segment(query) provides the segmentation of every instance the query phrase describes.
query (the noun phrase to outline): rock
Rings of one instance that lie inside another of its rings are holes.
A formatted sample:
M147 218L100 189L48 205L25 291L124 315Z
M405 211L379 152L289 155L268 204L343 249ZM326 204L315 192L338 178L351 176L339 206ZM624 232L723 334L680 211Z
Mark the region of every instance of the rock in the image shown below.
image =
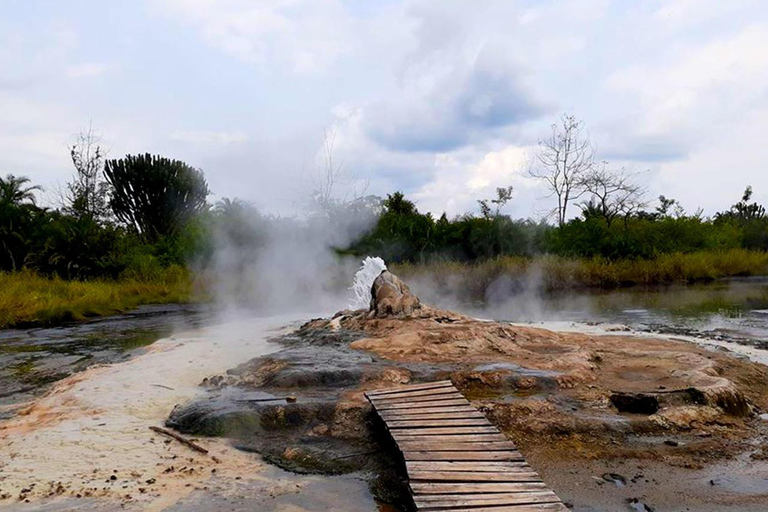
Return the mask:
M374 281L371 290L371 295L370 314L377 318L397 316L398 317L412 315L413 311L421 307L419 298L411 293L409 287L395 275L385 269Z
M634 511L639 512L654 512L654 509L648 505L642 502L636 498L629 498L627 501L629 505Z
M627 481L624 476L616 473L606 473L602 475L603 480L614 483L618 487L622 487L626 486Z
M650 415L656 413L659 409L659 402L656 396L640 393L628 393L619 392L611 394L610 399L611 403L621 412L644 414Z

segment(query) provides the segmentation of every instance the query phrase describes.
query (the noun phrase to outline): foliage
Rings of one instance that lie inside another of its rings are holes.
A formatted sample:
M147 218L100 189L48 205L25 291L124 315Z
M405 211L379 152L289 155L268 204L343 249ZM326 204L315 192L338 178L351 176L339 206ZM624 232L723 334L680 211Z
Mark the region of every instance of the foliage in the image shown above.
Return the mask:
M605 258L577 258L548 255L541 255L532 257L508 256L473 262L437 261L425 264L403 263L389 266L391 270L407 280L429 279L434 294L458 296L465 300L485 300L501 282L513 288L526 289L533 287L536 291L549 292L584 287L607 288L637 285L653 285L707 281L730 276L765 275L768 271L768 253L751 251L743 249L731 249L723 251L702 251L690 253L668 253L649 259L625 259L613 261Z
M116 217L135 231L138 236L146 243L155 243L164 238L177 236L189 221L207 209L206 198L210 192L202 172L180 161L148 154L134 156L128 155L122 159L107 160L104 171L112 190L111 207Z
M81 320L90 317L117 313L143 304L188 302L195 298L193 283L188 272L180 266L166 267L159 275L126 277L118 281L108 280L76 281L64 280L57 277L49 278L28 270L10 273L0 272L0 328L27 325L43 325L65 321Z
M104 152L99 143L100 137L91 128L80 133L70 149L70 157L75 169L75 174L72 180L67 186L65 211L78 218L88 217L98 220L105 220L109 215L109 186L105 181L102 173L104 162Z

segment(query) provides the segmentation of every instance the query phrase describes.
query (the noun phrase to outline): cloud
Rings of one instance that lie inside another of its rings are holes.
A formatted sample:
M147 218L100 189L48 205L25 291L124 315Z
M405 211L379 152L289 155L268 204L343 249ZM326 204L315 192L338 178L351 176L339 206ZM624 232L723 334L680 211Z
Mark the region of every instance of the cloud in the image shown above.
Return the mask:
M249 140L248 136L245 132L239 131L228 132L226 131L209 131L179 130L173 132L170 137L173 141L195 144L203 144L226 145L245 142Z
M496 187L514 186L513 200L504 212L513 216L531 216L533 202L536 198L537 182L524 174L530 153L536 148L512 145L507 145L496 149L485 151L467 149L449 154L442 154L435 157L434 164L435 169L434 178L412 194L413 198L417 200L420 208L438 215L445 212L451 215L457 215L477 210L477 200L494 197Z
M764 50L768 45L768 24L747 26L738 32L697 45L691 44L671 53L655 66L631 66L615 72L607 78L608 89L622 94L631 100L632 110L636 114L631 123L624 123L632 137L626 142L638 148L646 141L676 140L677 150L667 148L666 152L677 157L709 143L712 137L719 138L717 126L735 121L740 115L768 102L768 54ZM654 151L650 155L654 160Z
M497 129L519 124L536 118L546 111L543 101L534 94L523 66L509 56L505 43L488 41L468 57L443 55L436 60L431 49L428 58L410 61L409 70L402 86L392 94L393 98L370 103L365 109L365 130L371 138L388 149L398 151L434 151L443 152L459 148L469 143L474 137L482 138Z
M155 12L190 25L200 32L207 43L242 61L267 67L271 66L286 67L296 73L308 73L321 71L331 65L353 45L351 19L339 0L261 0L257 2L246 0L149 0Z
M67 68L65 73L68 78L84 78L99 77L107 74L113 71L114 67L108 64L98 63L93 62L91 63L84 63L71 66Z

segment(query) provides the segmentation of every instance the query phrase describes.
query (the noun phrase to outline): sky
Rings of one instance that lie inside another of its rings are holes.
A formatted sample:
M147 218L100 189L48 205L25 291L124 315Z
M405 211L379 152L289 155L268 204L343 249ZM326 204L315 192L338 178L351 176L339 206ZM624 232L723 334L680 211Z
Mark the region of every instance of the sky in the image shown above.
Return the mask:
M677 199L689 210L711 214L738 201L746 185L753 185L757 201L768 202L768 2L760 0L558 1L473 0L0 0L0 174L23 175L44 186L48 202L73 174L67 147L78 133L92 125L111 157L148 152L182 160L204 171L215 199L236 196L267 212L291 215L300 211L323 176L323 151L327 140L333 140L333 157L341 172L333 188L338 198L402 191L424 211L454 215L477 210L477 199L492 197L496 187L514 185L514 198L504 211L515 217L542 217L553 204L544 187L526 174L540 141L564 112L581 118L600 159L638 174L651 201L660 194Z

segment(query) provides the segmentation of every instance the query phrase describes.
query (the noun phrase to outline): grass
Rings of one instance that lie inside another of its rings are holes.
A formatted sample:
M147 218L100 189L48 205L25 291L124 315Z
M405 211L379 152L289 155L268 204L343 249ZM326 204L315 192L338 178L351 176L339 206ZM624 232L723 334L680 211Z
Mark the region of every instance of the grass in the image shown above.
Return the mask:
M143 304L177 303L194 301L196 297L194 283L189 273L181 268L172 266L149 277L128 276L119 280L67 281L57 278L48 278L29 271L9 273L0 273L0 328L39 325L48 325L123 312Z
M501 257L477 263L441 262L422 264L394 264L392 270L406 280L428 278L438 290L460 290L471 298L482 299L492 284L502 279L515 286L530 288L536 287L549 291L584 288L613 288L627 286L702 282L726 277L768 274L768 253L741 249L664 254L652 259L623 260L611 261L601 258L589 259L579 259L554 256L541 256L532 258L516 257Z

